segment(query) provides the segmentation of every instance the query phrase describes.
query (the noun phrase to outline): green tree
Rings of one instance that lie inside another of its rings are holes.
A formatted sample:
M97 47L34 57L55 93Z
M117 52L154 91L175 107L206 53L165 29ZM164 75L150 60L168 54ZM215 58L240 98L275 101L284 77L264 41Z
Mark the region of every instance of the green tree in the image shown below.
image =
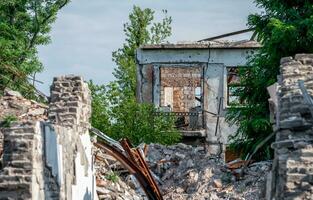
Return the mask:
M106 89L104 85L97 85L95 84L91 81L89 81L88 85L91 92L92 102L92 107L91 124L95 127L104 132L108 132L109 130L110 125L109 112L109 103L107 97Z
M160 22L153 22L154 18L154 12L150 9L144 9L134 6L132 11L129 16L129 22L124 24L124 31L126 38L122 48L112 53L113 60L117 66L114 71L113 75L115 76L116 80L107 85L102 91L105 97L98 97L108 102L101 104L101 106L93 103L93 110L96 110L95 115L101 109L107 116L107 120L105 127L101 126L102 122L96 121L100 118L92 118L92 126L106 132L111 136L116 139L127 137L136 145L142 142L151 143L157 143L170 144L178 141L180 137L178 133L174 128L174 120L170 117L154 117L153 114L156 110L153 105L147 104L139 104L136 100L136 59L135 57L136 49L145 44L154 44L164 42L167 37L171 35L171 17L166 17ZM106 105L109 109L105 108Z
M273 131L269 120L268 95L266 88L277 81L277 75L279 74L280 58L288 56L292 56L298 53L313 53L313 10L312 1L306 0L254 0L258 6L265 11L260 14L250 15L248 19L248 25L256 30L257 40L263 45L258 53L252 56L249 63L250 67L240 71L241 81L244 87L238 90L241 99L246 102L247 106L243 108L232 107L228 113L228 120L239 125L239 129L233 140L233 147L238 148L243 147L245 153L249 152L253 149ZM262 158L266 158L270 157L270 142L262 148L259 154Z
M69 3L69 0L2 0L0 3L0 69L0 94L7 87L21 92L26 96L33 97L34 88L32 86L28 81L35 78L35 74L43 70L43 64L39 61L37 53L37 46L49 44L50 40L49 33L51 29L51 24L55 21L57 13L59 10Z
M165 39L171 35L171 29L170 25L172 21L171 17L166 17L160 22L156 22L152 23L154 19L154 12L150 9L141 9L140 7L134 6L132 12L129 16L129 22L124 24L124 31L126 38L126 42L122 45L124 46L113 53L112 57L117 66L114 71L113 75L114 75L116 79L116 83L123 92L127 91L126 95L130 95L135 96L136 88L136 62L135 57L136 49L145 44L155 44L160 43L165 41ZM168 12L165 10L162 11L166 14Z

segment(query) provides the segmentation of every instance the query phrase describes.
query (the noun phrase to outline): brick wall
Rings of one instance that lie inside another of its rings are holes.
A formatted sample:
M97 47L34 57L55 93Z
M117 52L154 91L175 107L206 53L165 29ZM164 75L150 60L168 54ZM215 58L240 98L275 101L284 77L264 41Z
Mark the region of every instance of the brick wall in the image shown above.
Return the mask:
M312 125L313 119L308 106L304 101L303 97L298 85L298 80L303 80L310 95L313 96L313 54L297 54L294 58L290 57L282 58L281 61L278 96L277 122L276 127L279 131L276 135L276 142L271 145L275 150L275 158L273 162L272 181L268 187L271 190L266 198L271 199L313 199L313 129Z
M201 87L201 67L160 67L160 82L161 86L160 91L160 97L161 106L166 106L168 100L165 99L166 87L172 88L171 93L172 91L172 110L176 112L189 112L190 108L195 106L195 87Z

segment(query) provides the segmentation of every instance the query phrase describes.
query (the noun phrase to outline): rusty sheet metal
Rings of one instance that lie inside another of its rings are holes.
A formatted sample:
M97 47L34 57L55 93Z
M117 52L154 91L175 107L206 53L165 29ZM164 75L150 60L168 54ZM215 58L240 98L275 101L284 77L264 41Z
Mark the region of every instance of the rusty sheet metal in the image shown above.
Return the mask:
M144 174L152 188L154 193L157 197L157 199L163 199L160 191L154 179L146 162L145 161L139 148L137 148L133 149L129 140L127 139L122 139L120 142L124 149L127 153L129 157L133 162L137 164L137 165L141 170L143 174Z
M251 161L239 160L235 160L226 164L227 168L231 170L242 168L243 166L248 164L252 162Z
M129 173L133 174L138 181L141 186L149 199L154 200L163 200L163 197L159 195L161 194L155 192L156 190L155 185L151 185L151 180L148 179L147 175L147 171L142 170L142 168L141 168L129 158L127 157L122 153L118 150L108 144L100 142L99 142L94 145L102 149L107 153L116 158L129 172Z
M93 145L97 147L103 149L106 153L110 155L120 162L129 172L129 173L133 174L138 181L144 191L149 199L154 200L163 200L162 195L153 177L147 164L144 159L143 154L139 148L132 148L131 143L126 139L121 140L120 143L122 150L119 145L110 138L107 142L101 142L99 141ZM93 128L91 131L95 133L98 136L106 141L107 137L102 137L103 133L98 130Z

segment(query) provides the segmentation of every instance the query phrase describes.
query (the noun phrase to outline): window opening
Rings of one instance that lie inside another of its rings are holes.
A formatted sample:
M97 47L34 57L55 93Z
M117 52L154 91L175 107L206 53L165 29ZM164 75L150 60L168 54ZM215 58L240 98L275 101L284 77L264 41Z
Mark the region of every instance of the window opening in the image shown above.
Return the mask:
M239 92L237 92L243 88L241 84L240 83L240 77L238 72L239 68L237 67L227 67L227 104L228 106L242 104L242 101L239 96Z

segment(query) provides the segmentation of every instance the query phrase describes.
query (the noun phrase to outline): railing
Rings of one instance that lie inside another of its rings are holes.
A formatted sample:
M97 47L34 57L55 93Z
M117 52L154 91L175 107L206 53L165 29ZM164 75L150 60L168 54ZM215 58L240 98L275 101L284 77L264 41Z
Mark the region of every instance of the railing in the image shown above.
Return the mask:
M177 128L179 130L196 130L203 129L203 112L199 111L195 112L155 112L154 115L157 116L167 116L174 117L175 119L175 128Z

